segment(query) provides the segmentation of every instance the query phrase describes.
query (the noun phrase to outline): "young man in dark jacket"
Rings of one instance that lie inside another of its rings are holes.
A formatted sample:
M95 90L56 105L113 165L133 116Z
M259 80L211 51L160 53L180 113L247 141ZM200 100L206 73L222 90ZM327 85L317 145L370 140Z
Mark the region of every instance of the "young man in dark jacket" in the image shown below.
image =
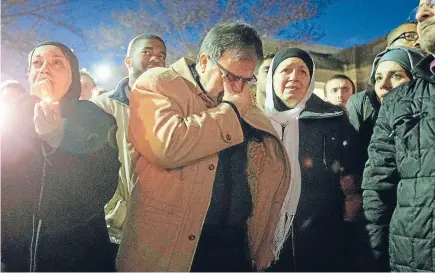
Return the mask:
M130 41L125 59L125 64L128 70L128 77L121 80L115 89L93 98L90 100L107 113L115 118L118 129L116 135L116 139L119 152L119 159L121 166L119 173L118 186L114 195L105 207L106 221L108 228L111 241L116 252L121 240L123 226L127 210L127 202L129 199L129 195L137 181L137 175L135 174L132 162L132 157L134 150L132 145L127 139L128 127L130 116L130 97L133 86L139 76L149 69L157 67L164 67L166 56L166 46L163 40L158 36L150 34L143 34L136 37Z
M364 174L363 186L364 191L363 195L365 215L369 223L368 228L371 239L374 257L377 259L378 271L435 271L435 253L434 249L435 233L434 229L435 223L434 207L435 197L435 165L432 161L435 156L435 148L433 144L435 137L435 62L434 58L435 50L435 31L434 27L435 1L427 1L421 0L417 16L419 23L419 30L422 48L431 54L421 61L413 71L414 79L408 83L392 90L384 99L382 105L369 148L369 157Z

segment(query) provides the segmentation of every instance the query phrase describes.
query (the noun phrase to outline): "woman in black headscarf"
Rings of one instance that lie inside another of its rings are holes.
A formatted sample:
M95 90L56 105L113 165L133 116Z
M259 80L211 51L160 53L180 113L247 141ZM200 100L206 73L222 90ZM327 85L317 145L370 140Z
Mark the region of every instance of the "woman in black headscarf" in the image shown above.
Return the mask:
M18 98L11 103L9 116L5 117L1 128L2 220L2 261L8 271L80 271L114 271L114 258L110 250L110 244L104 217L104 206L113 195L117 183L119 166L116 143L112 141L116 128L114 120L90 101L79 101L81 90L78 60L70 49L61 43L53 42L46 42L34 48L29 55L29 77L31 96Z
M357 180L363 165L357 160L360 149L355 133L344 111L339 107L323 101L313 93L315 80L315 65L312 58L307 52L297 48L288 48L276 53L267 77L265 111L283 142L290 160L292 172L289 189L281 219L285 219L284 224L277 226L280 231L283 227L288 235L280 253L278 261L269 269L272 271L342 271L348 269L345 255L345 222L355 222L357 213L353 207L360 208L360 197L358 193Z

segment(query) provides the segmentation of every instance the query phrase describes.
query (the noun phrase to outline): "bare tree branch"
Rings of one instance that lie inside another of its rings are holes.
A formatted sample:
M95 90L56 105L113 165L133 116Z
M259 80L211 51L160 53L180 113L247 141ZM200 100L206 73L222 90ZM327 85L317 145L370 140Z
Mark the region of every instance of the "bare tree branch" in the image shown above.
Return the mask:
M65 4L68 2L65 0L64 0L57 2L53 3L43 6L38 7L31 10L24 10L20 12L7 14L2 14L2 19L4 18L6 19L10 17L14 17L25 16L30 14L34 14L34 13L47 11L57 6L60 6Z
M32 13L28 15L30 15L35 17L41 20L44 20L51 23L68 30L72 33L80 37L81 35L82 37L82 31L79 29L74 27L73 24L66 23L63 21L57 20L48 16L45 16L41 14L36 13Z
M5 0L1 2L2 14L5 11L9 10L9 9L14 7L15 6L26 4L30 1L28 0Z
M2 36L1 43L2 48L1 55L2 71L20 78L27 63L21 61L17 62L16 60L25 60L29 51L38 43L43 40L52 39L56 39L51 35L58 29L62 29L67 31L78 38L86 44L82 30L75 25L79 13L74 12L80 4L85 3L85 0L2 0L1 3L1 32ZM87 9L96 4L87 4Z
M272 37L282 30L292 27L292 39L303 41L313 41L320 38L324 35L323 29L317 24L309 21L318 17L321 9L338 0L260 0L243 2L234 0L207 1L206 6L202 0L159 0L161 1L152 0L145 2L141 2L138 9L113 12L112 17L117 24L109 26L103 24L89 32L90 40L98 36L98 49L104 49L104 45L116 45L119 49L120 45L125 45L135 36L142 33L154 33L164 38L167 43L169 55L172 58L194 53L206 32L217 23L229 20L242 20L254 26L262 37ZM107 33L123 33L123 35L107 35ZM113 41L101 41L107 39Z

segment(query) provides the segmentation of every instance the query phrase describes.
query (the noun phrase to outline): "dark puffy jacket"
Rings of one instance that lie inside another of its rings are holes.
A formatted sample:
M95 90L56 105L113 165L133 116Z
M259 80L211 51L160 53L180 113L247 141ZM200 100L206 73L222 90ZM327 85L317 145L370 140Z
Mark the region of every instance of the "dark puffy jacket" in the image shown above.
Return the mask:
M393 90L384 98L368 151L369 157L364 173L363 190L364 211L368 222L368 228L374 255L378 262L378 271L435 271L435 165L434 161L435 155L435 77L428 69L434 57L430 56L421 61L413 72L414 80Z
M104 217L104 205L113 195L117 183L119 167L117 156L116 142L110 143L109 135L114 135L116 131L114 120L95 105L87 101L77 101L68 106L73 113L64 119L65 131L61 146L54 151L37 137L32 119L34 102L24 99L11 109L10 115L1 128L1 150L2 238L2 261L8 271L114 271L114 257L111 252L109 239Z
M345 195L360 194L360 183L354 184L342 187L340 183L340 177L347 175L360 175L362 171L362 163L359 157L361 150L355 130L351 125L344 111L339 107L323 101L313 94L306 104L306 108L299 117L299 129L300 133L299 156L302 186L297 211L294 219L291 236L286 242L277 263L269 270L274 271L345 271L349 270L348 263L349 253L346 253L351 242L347 241L344 217L345 203Z

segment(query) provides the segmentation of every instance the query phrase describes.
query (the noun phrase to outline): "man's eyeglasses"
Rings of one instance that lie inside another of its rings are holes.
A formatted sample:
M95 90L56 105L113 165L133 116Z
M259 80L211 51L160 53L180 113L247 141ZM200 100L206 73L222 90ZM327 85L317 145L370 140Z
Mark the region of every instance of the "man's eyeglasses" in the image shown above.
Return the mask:
M411 14L409 15L408 20L410 22L416 22L416 16L420 8L426 7L427 8L433 8L435 5L435 0L425 0L427 1L422 1L422 3L412 10Z
M210 57L213 62L218 66L222 74L225 74L223 75L227 76L228 80L233 83L236 83L241 81L248 84L255 84L257 81L257 79L255 75L254 75L250 78L245 78L241 76L234 74L222 67L214 58Z
M395 42L400 39L405 39L405 40L414 42L419 38L419 34L418 36L417 32L405 32L403 33L394 39L393 40L390 44L390 47Z

